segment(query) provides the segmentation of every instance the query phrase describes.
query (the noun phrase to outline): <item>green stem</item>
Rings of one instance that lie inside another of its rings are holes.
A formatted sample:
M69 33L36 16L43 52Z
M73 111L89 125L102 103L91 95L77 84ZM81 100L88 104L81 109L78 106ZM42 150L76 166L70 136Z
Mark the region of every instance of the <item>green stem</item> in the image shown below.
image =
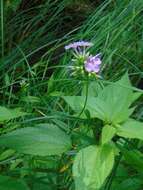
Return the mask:
M1 0L1 54L3 60L4 54L4 5L3 0Z
M89 82L89 78L87 75L87 77L86 80L87 78L86 83L86 87L85 98L83 107L81 111L78 115L77 118L81 118L80 117L84 111L87 103L88 95ZM74 125L74 127L77 125L78 121L79 120L77 120Z
M79 118L84 111L87 103L88 95L89 81L89 77L87 75L87 77L86 80L87 78L86 85L86 93L85 91L86 95L85 93L85 99L83 107L81 111L78 116Z

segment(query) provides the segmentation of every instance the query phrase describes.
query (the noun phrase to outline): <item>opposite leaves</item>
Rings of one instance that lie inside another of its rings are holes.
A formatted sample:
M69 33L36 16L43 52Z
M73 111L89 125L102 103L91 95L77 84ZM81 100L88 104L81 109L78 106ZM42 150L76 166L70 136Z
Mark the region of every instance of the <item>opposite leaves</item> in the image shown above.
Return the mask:
M105 87L97 92L97 96L95 97L93 96L93 92L92 94L88 94L85 110L88 110L91 118L98 118L102 120L106 123L113 124L118 124L126 121L132 113L134 110L134 108L130 108L131 104L142 94L133 92L133 89L131 85L127 74L125 74L120 80ZM85 102L85 96L63 96L64 99L76 113L78 113L83 109ZM81 117L86 118L86 116L84 112L81 116Z

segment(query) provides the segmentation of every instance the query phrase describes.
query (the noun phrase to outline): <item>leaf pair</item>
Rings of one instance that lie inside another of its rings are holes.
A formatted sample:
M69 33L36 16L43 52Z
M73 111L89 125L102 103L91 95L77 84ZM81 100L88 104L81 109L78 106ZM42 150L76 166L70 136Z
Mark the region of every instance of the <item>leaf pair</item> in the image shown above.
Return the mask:
M127 120L134 110L134 108L130 108L131 104L142 94L140 93L134 93L127 74L125 74L120 80L105 87L101 90L101 89L96 93L94 94L99 94L95 98L92 91L92 95L88 94L87 102L86 103L85 110L88 110L91 118L98 118L106 122L106 123L110 123L114 124L121 123ZM85 96L63 96L64 99L76 113L80 112L83 108L85 103ZM84 112L82 115L83 118L87 118Z
M137 138L143 140L143 125L142 123L129 118L135 108L130 108L131 104L142 94L133 92L133 87L132 87L127 74L125 74L120 80L105 87L103 89L99 88L95 88L92 82L93 91L89 85L89 93L87 98L86 105L84 105L86 99L84 95L80 96L63 96L64 99L78 115L85 106L85 111L88 110L91 118L97 118L105 122L107 124L102 128L101 145L99 146L92 145L80 150L75 159L73 167L73 173L75 181L76 190L99 190L102 186L107 177L111 171L114 163L114 157L117 150L110 146L109 143L115 134L126 138ZM82 118L86 118L86 111L81 116ZM97 83L94 84L97 85Z

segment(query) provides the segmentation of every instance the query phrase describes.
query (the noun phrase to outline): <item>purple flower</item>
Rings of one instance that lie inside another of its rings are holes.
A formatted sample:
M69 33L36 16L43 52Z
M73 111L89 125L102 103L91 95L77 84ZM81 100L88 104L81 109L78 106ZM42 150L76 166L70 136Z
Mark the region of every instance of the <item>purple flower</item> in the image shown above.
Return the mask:
M85 70L90 73L90 72L93 73L98 73L99 72L101 63L100 54L95 55L97 56L89 56L85 62Z
M75 49L76 49L80 47L89 47L93 46L93 43L85 41L77 41L79 42L70 43L69 45L65 46L66 51L67 50L72 48Z

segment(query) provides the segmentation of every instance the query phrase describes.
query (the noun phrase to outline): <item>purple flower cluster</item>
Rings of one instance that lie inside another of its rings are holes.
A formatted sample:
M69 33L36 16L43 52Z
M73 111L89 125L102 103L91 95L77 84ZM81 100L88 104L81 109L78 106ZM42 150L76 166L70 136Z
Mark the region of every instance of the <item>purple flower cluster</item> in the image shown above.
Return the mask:
M98 73L100 71L100 67L102 62L101 61L100 54L95 55L97 56L89 55L89 53L86 54L81 52L84 51L79 48L84 47L89 47L93 46L93 43L85 41L77 41L79 42L75 42L70 44L66 46L65 47L66 50L70 49L74 49L76 51L77 55L82 55L84 56L84 60L86 60L82 62L84 62L84 70L89 73Z
M85 68L85 70L90 73L98 73L100 71L100 67L101 63L100 54L95 55L97 56L89 56L85 62L85 66L84 64Z
M79 47L89 47L93 46L93 43L85 41L77 41L79 42L75 42L70 44L66 46L65 47L66 50L73 48L73 49L77 49Z

